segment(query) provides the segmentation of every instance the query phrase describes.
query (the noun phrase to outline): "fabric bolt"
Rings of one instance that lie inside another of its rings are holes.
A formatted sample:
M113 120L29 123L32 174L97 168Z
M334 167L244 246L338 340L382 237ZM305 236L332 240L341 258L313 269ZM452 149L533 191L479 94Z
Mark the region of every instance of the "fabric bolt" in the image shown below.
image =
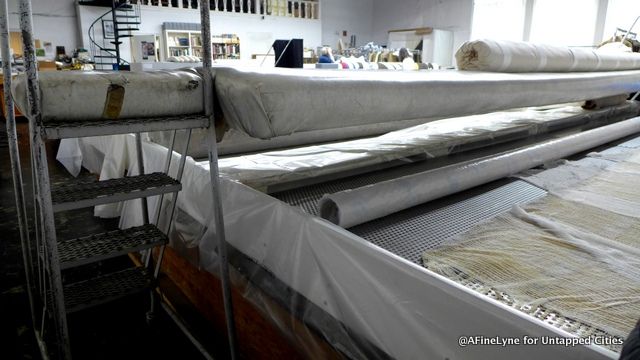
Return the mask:
M627 70L640 69L640 54L634 53L602 51L580 48L563 47L525 42L482 39L466 42L460 47L455 55L458 68L462 70L517 73L522 72L589 72Z
M163 117L183 115L200 114L204 112L203 78L193 68L182 70L139 72L84 72L80 71L62 72L43 72L39 74L39 83L41 92L42 118L44 122L71 121L81 121L120 118L132 118ZM17 106L24 112L28 109L26 87L26 73L16 77L12 85L12 92ZM115 88L121 89L123 93L121 98L112 97L109 91ZM114 105L114 113L106 114L108 105Z
M622 71L579 73L554 73L502 74L450 70L405 72L373 71L342 71L307 69L254 69L214 68L215 90L228 125L253 137L267 139L308 131L343 128L421 119L425 122L438 118L479 114L516 108L581 101L633 92L640 87L640 71ZM328 112L341 114L338 116L327 116Z

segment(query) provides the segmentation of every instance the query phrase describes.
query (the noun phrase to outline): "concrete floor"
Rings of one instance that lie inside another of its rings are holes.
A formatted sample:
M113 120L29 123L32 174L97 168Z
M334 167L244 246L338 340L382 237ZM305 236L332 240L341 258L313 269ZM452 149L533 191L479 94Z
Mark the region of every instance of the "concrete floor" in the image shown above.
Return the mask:
M69 316L72 350L75 359L202 359L201 355L162 310L157 312L157 319L149 326L146 321L145 314L149 306L149 294L145 293L83 311ZM41 359L34 336L25 287L23 266L9 155L7 144L5 122L3 118L0 122L0 320L0 359ZM93 208L62 213L57 217L58 237L65 239L117 228L117 219L104 220L93 217ZM26 196L30 202L31 180L28 159L28 128L26 123L19 123L18 128L21 157ZM130 260L125 256L95 265L83 267L69 276L82 276L101 271L105 268L122 268L130 266ZM71 177L62 166L55 161L55 144L49 144L48 149L50 171L52 182L62 181ZM89 177L94 176L84 171L80 176ZM33 218L33 210L29 208L28 215Z

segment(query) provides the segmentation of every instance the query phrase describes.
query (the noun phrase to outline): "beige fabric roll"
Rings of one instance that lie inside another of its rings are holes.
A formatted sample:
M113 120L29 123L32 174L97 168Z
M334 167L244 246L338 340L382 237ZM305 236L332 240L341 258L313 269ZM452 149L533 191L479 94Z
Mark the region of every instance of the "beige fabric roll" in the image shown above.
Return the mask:
M640 69L640 53L630 53L601 51L585 48L572 48L530 43L526 42L502 41L484 39L465 42L456 53L457 66L461 70L468 70L498 72L580 72L626 70Z
M93 72L71 71L43 72L39 74L41 98L42 119L46 122L67 121L79 121L109 119L144 118L200 114L204 112L204 104L203 79L195 69L140 72ZM12 93L18 107L25 113L29 108L27 102L27 76L23 74L16 77L12 85Z

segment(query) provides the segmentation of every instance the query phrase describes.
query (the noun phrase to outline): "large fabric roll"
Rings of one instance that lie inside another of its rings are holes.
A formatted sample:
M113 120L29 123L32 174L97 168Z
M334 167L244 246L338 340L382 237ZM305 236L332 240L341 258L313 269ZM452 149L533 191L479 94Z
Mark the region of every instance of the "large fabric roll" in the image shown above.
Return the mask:
M582 48L572 48L530 43L526 42L500 41L483 39L483 40L468 41L461 46L455 56L459 70L489 71L494 72L581 72L627 70L640 69L640 53L611 52Z
M319 202L320 216L340 226L347 228L398 212L433 200L503 178L553 160L559 159L615 140L635 133L640 132L640 116L629 120L525 148L511 151L500 154L411 175L358 188L325 195Z
M203 78L193 69L180 70L141 72L82 72L78 71L62 72L41 72L39 77L43 122L65 121L77 121L124 118L142 118L198 114L204 112ZM23 112L27 110L26 74L17 77L13 83L12 90L17 105Z
M460 71L340 71L308 69L251 69L215 68L215 91L228 126L252 137L265 139L305 132L330 129L339 129L422 119L425 124L435 118L463 116L523 107L538 106L585 100L633 92L640 89L640 71L593 72L585 73L537 73L515 74Z

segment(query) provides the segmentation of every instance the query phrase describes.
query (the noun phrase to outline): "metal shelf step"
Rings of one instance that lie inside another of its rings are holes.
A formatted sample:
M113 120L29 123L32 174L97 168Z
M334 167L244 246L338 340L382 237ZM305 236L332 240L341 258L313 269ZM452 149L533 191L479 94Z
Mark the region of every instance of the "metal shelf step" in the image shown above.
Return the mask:
M118 25L138 25L142 23L140 22L123 21L121 21L123 22L119 21L115 24Z
M119 33L120 32L129 31L138 31L141 29L137 28L118 28ZM119 36L121 36L120 34Z
M204 128L208 127L209 121L209 117L202 115L187 115L171 117L131 119L102 120L94 121L66 121L47 123L43 125L47 139L55 139L122 134L139 132L160 131L177 129Z
M92 57L97 58L116 58L116 56L114 55L95 55Z
M163 173L148 174L94 182L72 181L56 186L52 186L51 194L52 198L54 212L64 211L82 208L134 199L158 195L166 193L176 192L181 190L181 184L174 179Z
M168 243L168 239L166 235L159 230L155 225L149 224L141 226L135 227L123 230L117 230L108 232L65 241L58 242L58 248L60 259L60 266L62 270L83 265L150 248Z
M109 302L126 296L138 293L150 288L153 281L149 273L143 268L139 267L135 267L87 280L64 285L64 293L66 309L67 313L71 313L91 307Z

